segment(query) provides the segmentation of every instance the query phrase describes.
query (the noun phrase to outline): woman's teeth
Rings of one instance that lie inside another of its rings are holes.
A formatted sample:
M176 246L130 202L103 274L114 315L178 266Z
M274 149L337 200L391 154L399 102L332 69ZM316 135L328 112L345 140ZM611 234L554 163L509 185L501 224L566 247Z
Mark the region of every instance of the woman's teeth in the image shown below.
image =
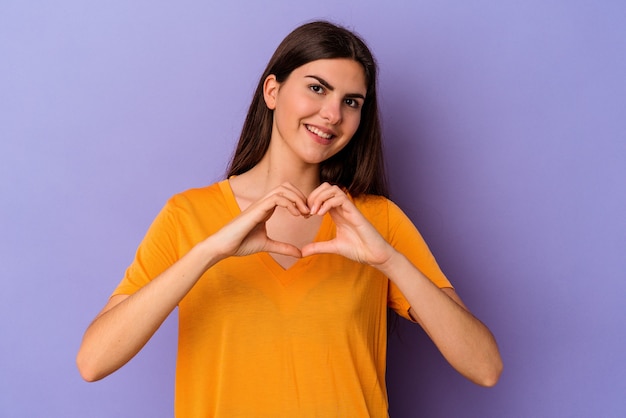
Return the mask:
M326 133L325 133L318 129L314 127L306 125L306 129L322 138L326 139L330 139L334 136L333 135Z

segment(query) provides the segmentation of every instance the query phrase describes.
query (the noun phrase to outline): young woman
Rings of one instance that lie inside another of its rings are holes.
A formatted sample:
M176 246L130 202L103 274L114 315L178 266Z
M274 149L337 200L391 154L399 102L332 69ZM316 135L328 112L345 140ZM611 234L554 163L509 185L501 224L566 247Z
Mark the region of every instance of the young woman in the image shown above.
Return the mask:
M150 228L122 282L86 332L76 360L82 375L88 382L101 379L124 365L140 350L175 307L179 307L179 344L176 384L175 414L182 417L327 417L388 416L385 381L387 306L423 327L452 366L475 383L489 387L497 382L502 366L496 342L487 328L468 311L438 266L417 230L397 206L387 199L376 96L376 64L364 42L348 30L326 22L313 22L297 28L280 44L260 79L226 180L204 188L186 191L170 199Z

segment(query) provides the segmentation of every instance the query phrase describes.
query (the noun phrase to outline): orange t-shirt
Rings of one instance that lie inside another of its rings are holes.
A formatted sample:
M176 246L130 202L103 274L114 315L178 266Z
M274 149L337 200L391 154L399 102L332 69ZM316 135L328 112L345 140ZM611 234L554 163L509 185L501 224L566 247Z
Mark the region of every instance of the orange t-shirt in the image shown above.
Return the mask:
M177 417L290 417L388 417L388 406L385 379L387 337L387 305L408 319L409 304L394 284L374 268L354 262L338 255L324 254L301 259L286 271L266 252L245 257L232 257L221 261L208 270L179 304L179 336L176 381L175 411ZM166 269L194 246L237 216L240 212L228 180L210 186L186 191L171 198L150 227L122 281L113 294L132 294ZM439 287L451 287L423 240L410 221L395 204L383 197L365 196L353 200L359 209L391 244L406 256ZM332 239L335 230L333 220L326 214L315 241Z

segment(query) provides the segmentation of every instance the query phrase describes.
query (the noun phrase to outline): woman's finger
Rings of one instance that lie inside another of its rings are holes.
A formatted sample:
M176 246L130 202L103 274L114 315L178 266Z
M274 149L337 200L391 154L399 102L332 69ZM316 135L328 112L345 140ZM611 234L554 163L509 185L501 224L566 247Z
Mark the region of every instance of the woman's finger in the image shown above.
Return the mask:
M310 209L307 204L307 200L302 192L290 183L286 183L273 190L268 196L269 199L274 201L276 205L281 206L289 210L294 215L310 215Z
M343 190L337 186L332 186L327 183L324 183L312 192L307 201L311 211L311 214L323 215L331 209L331 208L340 206L349 199Z
M276 207L281 207L287 210L294 216L308 216L310 211L302 194L288 188L281 187L272 191L272 192L253 204L244 211L242 215L249 213L256 213L255 220L256 223L265 222L273 213Z
M298 258L301 258L302 256L301 250L294 245L278 241L273 240L268 238L264 251Z
M308 207L304 207L296 201L295 201L284 195L273 195L269 200L270 206L266 209L272 210L277 207L281 207L285 209L295 216L308 215L309 213Z
M294 216L308 216L310 212L303 194L291 184L285 183L245 209L242 213L221 230L219 236L228 252L232 254L245 255L261 251L272 252L301 258L300 249L290 244L274 241L268 237L265 228L265 223L273 214L277 207L285 209Z
M307 257L312 255L321 254L338 254L337 248L333 241L323 241L321 242L313 242L306 245L300 250L302 257Z

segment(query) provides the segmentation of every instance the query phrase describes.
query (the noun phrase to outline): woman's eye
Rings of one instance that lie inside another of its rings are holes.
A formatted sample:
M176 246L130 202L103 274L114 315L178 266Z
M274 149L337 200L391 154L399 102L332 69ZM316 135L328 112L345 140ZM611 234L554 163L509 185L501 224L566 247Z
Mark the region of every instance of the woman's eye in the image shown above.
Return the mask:
M350 107L354 108L358 108L359 107L359 103L358 101L354 99L349 98L344 100L344 102Z
M320 94L321 94L324 92L324 88L320 85L312 85L308 87L315 93Z

